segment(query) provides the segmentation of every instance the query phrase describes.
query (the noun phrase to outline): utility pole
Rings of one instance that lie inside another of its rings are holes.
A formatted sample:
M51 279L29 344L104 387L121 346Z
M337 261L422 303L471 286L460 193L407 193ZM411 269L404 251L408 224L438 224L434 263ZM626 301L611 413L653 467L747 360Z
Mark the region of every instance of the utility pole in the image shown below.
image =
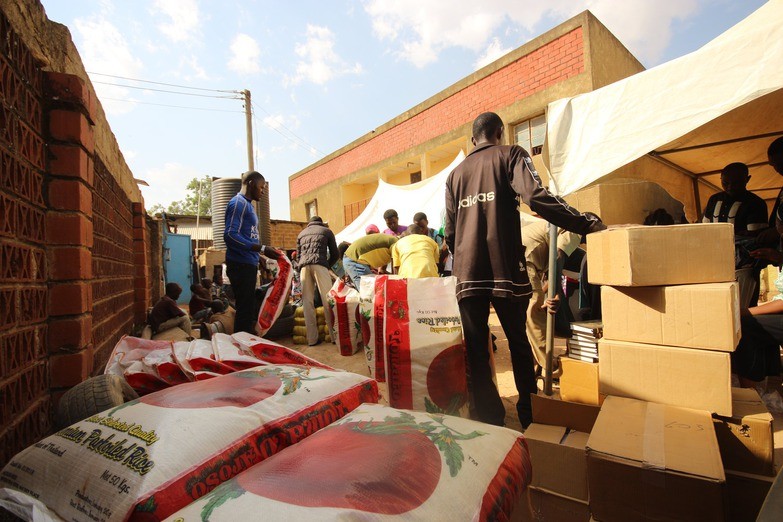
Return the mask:
M249 89L243 90L246 121L247 148L248 166L248 171L254 170L253 147L252 115L251 110L251 94Z

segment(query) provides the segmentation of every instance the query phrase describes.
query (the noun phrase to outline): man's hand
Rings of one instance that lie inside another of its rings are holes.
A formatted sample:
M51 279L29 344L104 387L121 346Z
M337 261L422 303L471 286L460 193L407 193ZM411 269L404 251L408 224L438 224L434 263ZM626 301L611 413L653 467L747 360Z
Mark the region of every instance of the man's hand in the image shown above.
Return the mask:
M560 304L560 299L558 294L553 298L547 298L544 303L541 307L542 309L546 309L548 313L552 315L556 314L559 308Z
M280 259L281 255L279 251L278 251L272 247L268 246L264 246L263 252L264 256L268 257L268 258L276 260Z
M251 250L255 252L260 252L261 250L261 245L257 243L255 243L251 246Z
M762 259L770 261L776 265L780 265L783 261L783 254L775 249L763 247L749 252L750 256L754 258Z

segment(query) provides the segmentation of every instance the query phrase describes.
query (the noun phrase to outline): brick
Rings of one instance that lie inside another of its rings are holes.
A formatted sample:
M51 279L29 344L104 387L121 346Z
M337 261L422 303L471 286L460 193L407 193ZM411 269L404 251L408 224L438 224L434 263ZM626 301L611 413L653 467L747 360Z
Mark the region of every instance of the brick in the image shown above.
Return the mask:
M149 289L145 287L143 288L134 288L134 302L138 302L149 303L151 299L151 293Z
M52 388L56 388L71 387L84 381L90 376L93 365L93 352L91 345L79 352L68 354L50 356L50 383Z
M143 202L133 202L132 205L132 213L135 215L146 215L146 211L145 211Z
M75 245L88 247L92 247L93 243L93 226L91 221L84 215L75 213L70 213L48 212L46 218L46 229L48 242L51 244L62 245Z
M134 228L138 228L140 229L145 228L145 221L144 216L138 214L134 214L133 217L133 226Z
M65 180L55 179L50 182L48 188L49 200L50 208L61 210L71 210L81 212L91 218L93 213L92 206L92 193L86 185L77 180Z
M70 280L87 280L92 278L92 254L89 249L81 247L62 247L60 248L51 248L49 257L50 279L55 281Z
M48 348L50 352L54 353L62 350L73 351L81 349L87 346L91 342L92 328L92 317L87 314L76 317L50 321L48 325Z
M86 116L79 112L56 109L49 112L49 130L52 138L59 141L80 145L89 153L94 152L94 134L93 127Z
M71 104L79 108L94 122L96 107L96 97L82 79L72 74L53 72L48 71L44 72L45 88L45 94L50 100Z
M51 144L49 147L50 154L49 165L49 171L52 175L59 176L66 176L80 179L85 182L88 186L92 187L94 180L94 165L92 157L85 150L79 146L73 145Z
M139 265L135 265L135 277L138 278L147 278L149 273L149 266L145 264L137 264Z
M81 314L90 311L92 306L92 287L89 283L83 282L53 284L49 290L49 313L51 316L74 315Z

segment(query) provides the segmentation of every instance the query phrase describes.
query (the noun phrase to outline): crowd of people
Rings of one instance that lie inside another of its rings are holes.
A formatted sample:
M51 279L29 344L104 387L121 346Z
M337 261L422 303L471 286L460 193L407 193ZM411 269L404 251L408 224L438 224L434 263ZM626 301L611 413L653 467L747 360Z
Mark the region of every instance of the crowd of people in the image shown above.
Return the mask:
M562 298L547 299L549 248L548 222L561 228L557 240L558 271L584 240L586 235L607 228L596 214L579 212L544 188L528 153L519 145L502 145L504 125L497 113L483 113L472 124L474 149L449 176L446 185L445 215L440 229L431 228L425 212L415 212L409 225L401 224L398 212L389 208L383 215L386 227L382 232L376 224L367 225L363 237L337 245L335 235L321 217L313 216L297 238L297 249L289 254L296 268L295 284L301 296L309 346L320 344L315 305L327 303L328 292L337 277L358 289L363 275L393 273L407 278L456 276L456 293L463 327L475 416L485 422L503 426L506 413L491 374L488 348L490 303L495 311L508 340L514 378L519 395L517 413L524 427L532 421L529 393L536 393L536 374L546 367L544 336L547 313L556 313ZM742 339L732 357L733 368L744 386L751 386L770 375L781 375L779 348L783 341L783 273L775 283L781 294L768 303L758 305L760 269L770 264L782 265L781 238L783 231L783 188L769 217L763 200L746 189L750 177L747 165L732 162L720 173L723 191L711 197L705 207L703 222L732 222L736 233L735 258L742 304ZM226 269L236 308L234 331L254 332L255 292L260 260L277 260L282 253L259 242L258 221L251 203L262 196L266 181L260 173L252 171L243 175L241 191L229 202L226 212ZM155 332L174 326L190 332L191 318L175 304L182 290L176 283L169 283L165 295L150 313L149 324ZM215 292L221 286L207 279L191 287L190 313L196 322L222 310L229 304ZM582 280L587 314L600 317L598 291ZM778 138L768 148L769 163L783 176L783 138ZM644 225L670 225L676 221L665 209L657 209L646 218ZM527 204L541 219L532 219L520 213L519 202ZM586 262L582 258L580 272L585 280ZM330 309L323 307L329 325Z

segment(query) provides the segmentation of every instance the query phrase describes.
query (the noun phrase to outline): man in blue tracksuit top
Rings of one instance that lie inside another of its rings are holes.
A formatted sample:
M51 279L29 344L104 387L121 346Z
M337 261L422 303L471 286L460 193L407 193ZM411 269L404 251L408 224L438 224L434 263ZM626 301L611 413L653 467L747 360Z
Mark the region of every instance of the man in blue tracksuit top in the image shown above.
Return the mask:
M258 171L250 171L243 174L241 191L231 199L226 208L224 238L227 247L226 256L227 273L236 301L236 311L234 331L255 334L254 306L255 302L255 292L259 261L259 252L263 252L266 257L278 260L279 254L274 248L259 244L258 220L251 202L261 199L266 181Z

